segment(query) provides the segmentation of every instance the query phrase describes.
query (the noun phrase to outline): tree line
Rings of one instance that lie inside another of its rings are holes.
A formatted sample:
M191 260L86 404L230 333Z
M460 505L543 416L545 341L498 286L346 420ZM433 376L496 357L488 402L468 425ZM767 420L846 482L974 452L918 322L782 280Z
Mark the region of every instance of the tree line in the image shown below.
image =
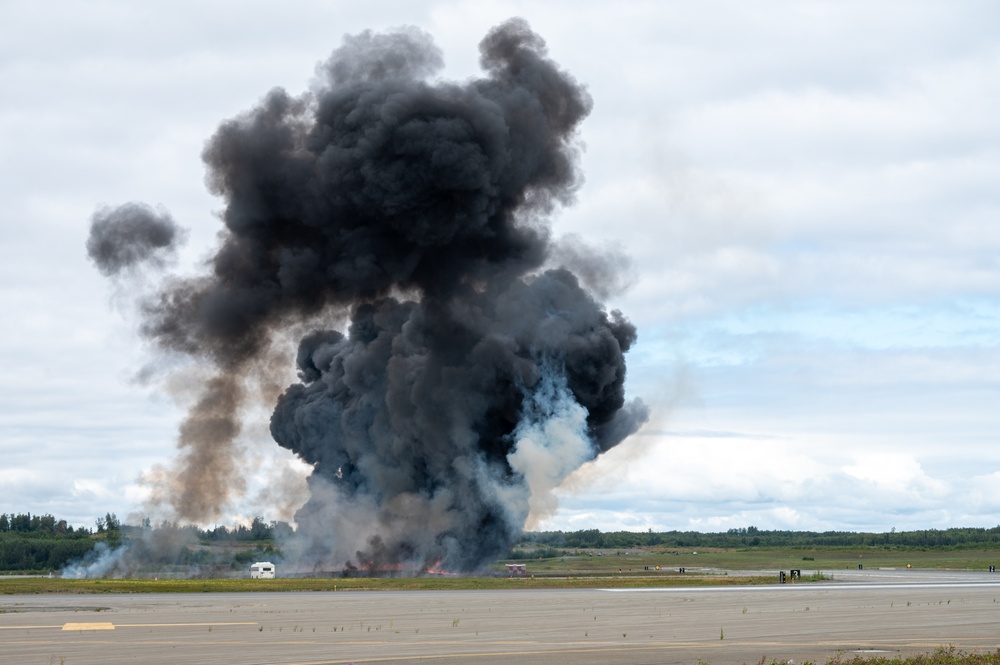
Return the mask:
M250 549L227 552L232 564L241 566L262 553L276 555L275 543L293 533L293 528L286 522L265 522L262 517L254 517L249 524L234 527L218 526L208 529L165 522L155 525L147 518L138 525L124 525L113 512L96 519L93 528L72 526L65 520L49 515L32 515L28 513L0 513L0 573L43 573L60 570L70 563L86 557L100 542L113 549L123 544L138 545L142 549L149 549L150 545L144 542L144 536L158 535L184 536L179 540L190 544L171 554L176 565L217 565L218 556L207 551L203 547L220 544L246 544Z
M18 514L13 514L0 513L0 533L12 532L24 534L33 533L52 535L84 536L89 535L89 531L84 528L79 530L68 524L66 520L57 520L54 516L46 514L41 516L28 513Z
M32 515L30 513L13 514L0 513L0 534L7 533L14 533L24 535L30 535L78 538L84 538L90 536L93 532L86 527L73 527L64 519L57 520L51 514L39 515ZM107 513L106 516L95 520L96 533L103 533L117 531L122 527L121 523L114 513Z
M87 527L74 527L62 519L57 520L53 515L32 515L28 513L0 513L0 572L38 572L59 569L69 561L82 557L94 547L95 539L107 541L113 534L105 529L107 525L102 518L100 536L95 536Z
M163 530L187 533L190 541L206 547L228 543L244 543L253 549L232 553L234 565L241 565L263 551L277 556L276 545L294 532L292 526L282 521L265 522L262 517L254 517L249 524L232 527L220 526L204 529L190 525L178 525L165 522L154 526L147 518L138 525L124 525L113 512L96 519L94 528L75 527L51 515L11 514L0 513L0 572L45 572L59 570L68 563L84 556L100 541L112 548L126 542L140 542L145 534ZM835 531L822 532L766 530L751 526L715 533L689 531L603 532L598 530L526 532L520 543L533 545L531 556L538 557L538 550L575 549L623 549L643 547L744 549L751 548L795 548L802 549L836 547L965 548L1000 546L1000 527L933 529L882 533ZM177 560L181 563L198 564L207 562L211 555L196 546ZM517 556L521 550L515 549L510 555Z
M195 526L180 526L166 522L154 527L148 518L144 519L139 526L124 525L114 513L109 513L96 519L94 529L83 527L73 527L64 519L57 520L53 515L10 514L0 513L0 534L11 533L29 537L33 536L61 538L87 538L95 535L121 533L128 535L135 535L144 529L163 528L176 528L189 529L198 540L208 543L222 541L257 541L276 540L291 534L294 530L287 522L279 521L265 522L261 516L254 517L249 525L241 525L231 528L224 525L202 530Z
M207 543L222 541L271 541L280 540L291 535L294 531L291 525L283 521L274 521L267 523L259 516L255 516L249 525L239 525L233 528L228 528L224 525L218 526L211 529L198 530L198 537L200 541Z
M551 547L593 549L615 549L656 546L677 548L712 547L727 549L764 548L880 547L937 548L981 547L1000 544L1000 526L989 528L968 528L930 529L898 532L894 529L884 533L837 531L816 532L802 531L764 530L752 526L730 529L726 532L706 533L689 531L645 532L603 532L593 529L570 532L557 531L525 533L521 541Z

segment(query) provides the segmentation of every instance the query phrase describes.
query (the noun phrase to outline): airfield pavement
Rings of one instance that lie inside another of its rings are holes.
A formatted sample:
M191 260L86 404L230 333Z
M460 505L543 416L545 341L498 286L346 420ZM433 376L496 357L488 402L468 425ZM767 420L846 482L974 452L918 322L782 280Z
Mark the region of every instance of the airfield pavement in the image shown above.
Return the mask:
M436 591L0 596L0 663L14 665L49 665L193 663L227 665L314 665L359 663L526 663L563 664L757 663L761 659L824 662L837 653L852 659L855 654L912 655L950 646L965 652L991 652L1000 647L1000 575L924 571L840 573L830 583L802 583L771 586L618 590Z

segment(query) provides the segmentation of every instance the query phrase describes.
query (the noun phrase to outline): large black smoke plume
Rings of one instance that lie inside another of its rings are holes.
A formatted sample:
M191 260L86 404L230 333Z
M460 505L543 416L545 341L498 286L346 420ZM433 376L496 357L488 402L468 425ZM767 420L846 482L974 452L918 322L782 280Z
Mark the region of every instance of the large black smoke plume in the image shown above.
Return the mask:
M297 98L273 89L256 109L223 124L204 149L208 185L225 200L223 241L205 277L171 281L143 305L143 332L163 348L210 361L215 371L181 429L182 462L170 502L179 517L200 521L215 518L236 478L233 452L249 371L265 361L277 336L311 320L348 321L346 330L318 329L303 337L296 356L300 379L279 398L270 423L273 439L313 466L310 499L297 514L298 538L289 550L305 566L411 567L473 570L506 551L530 517L553 510L551 492L572 470L634 433L647 416L642 403L624 401L625 353L636 340L635 328L617 311L607 313L571 271L552 265L553 245L543 219L556 204L570 202L580 181L576 167L576 128L592 107L586 91L547 57L544 41L517 18L492 29L480 46L484 77L460 84L430 80L443 63L428 35L413 29L350 37L319 70L320 78L312 92ZM91 253L105 271L105 257L139 256L142 251ZM574 246L574 266L585 261Z

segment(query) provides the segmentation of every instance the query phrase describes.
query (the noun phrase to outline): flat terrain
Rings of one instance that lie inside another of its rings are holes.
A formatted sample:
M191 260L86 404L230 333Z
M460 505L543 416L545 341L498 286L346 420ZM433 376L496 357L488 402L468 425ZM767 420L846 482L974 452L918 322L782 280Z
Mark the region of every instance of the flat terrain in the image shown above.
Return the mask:
M988 570L989 565L1000 566L1000 553L994 548L971 549L863 548L843 548L835 547L809 548L687 549L648 547L617 550L575 550L568 556L526 561L530 570L539 574L617 574L619 569L636 574L650 573L644 568L661 566L663 572L676 572L679 567L685 567L688 571L721 570L736 574L742 571L771 571L795 569L829 571L836 575L839 571L857 570L859 565L866 569L885 567L904 568L910 563L915 569Z
M56 594L0 596L0 664L202 663L224 665L314 665L340 663L602 663L755 663L762 659L824 660L839 653L852 658L856 651L909 655L949 646L968 652L995 651L1000 645L1000 577L987 573L897 570L893 571L852 571L829 583L745 587L626 589L534 589L510 590L155 594Z
M776 573L762 571L754 574L744 573L671 574L651 575L630 574L593 576L494 576L490 577L434 576L368 578L298 578L252 579L244 578L138 579L67 579L38 576L0 577L0 595L47 593L173 593L326 591L505 590L578 588L639 588L673 586L708 586L770 584L776 581Z

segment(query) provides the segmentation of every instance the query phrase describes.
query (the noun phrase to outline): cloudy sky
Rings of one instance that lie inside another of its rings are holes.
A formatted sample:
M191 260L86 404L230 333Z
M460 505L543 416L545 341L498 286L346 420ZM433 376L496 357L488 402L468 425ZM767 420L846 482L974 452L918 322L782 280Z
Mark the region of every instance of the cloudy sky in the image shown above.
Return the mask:
M146 491L139 477L174 458L176 430L191 390L182 371L167 380L142 381L156 358L138 337L130 296L103 279L85 256L89 219L97 208L136 200L163 207L189 232L178 270L192 273L215 245L221 201L206 192L201 150L220 122L252 107L274 86L299 95L344 35L413 24L432 34L447 61L443 77L460 81L478 75L478 42L493 25L520 15L547 41L551 57L589 88L595 108L581 129L583 185L575 204L556 212L552 229L631 256L622 289L608 300L638 325L639 343L630 354L628 391L653 406L653 419L639 434L574 475L560 492L561 508L542 527L713 531L752 525L770 529L896 530L998 525L1000 516L1000 7L992 1L660 2L561 0L549 2L320 2L71 2L6 0L0 7L0 303L0 512L50 513L86 526L108 511L123 517L141 511ZM245 441L251 486L230 517L287 518L297 505L304 468L266 437L267 412L254 415Z

